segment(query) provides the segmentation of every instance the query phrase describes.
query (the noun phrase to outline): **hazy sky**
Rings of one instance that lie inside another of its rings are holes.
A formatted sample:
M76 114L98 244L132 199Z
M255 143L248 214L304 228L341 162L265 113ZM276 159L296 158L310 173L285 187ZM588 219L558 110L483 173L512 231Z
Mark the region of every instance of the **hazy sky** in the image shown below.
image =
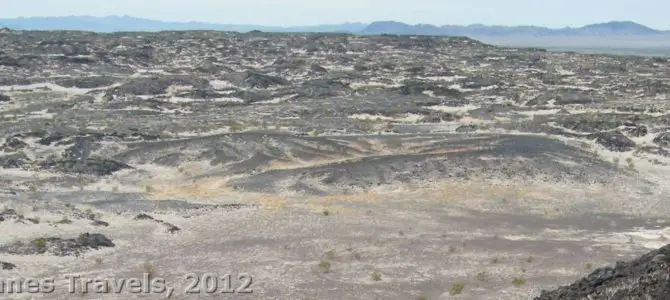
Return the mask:
M670 29L670 1L664 0L331 0L327 1L319 0L0 0L0 18L10 18L22 16L107 15L126 15L172 21L197 21L234 24L280 25L285 26L341 23L346 22L367 22L385 20L394 20L408 23L453 24L464 25L476 23L491 25L539 25L551 27L577 26L614 20L629 20L659 29Z

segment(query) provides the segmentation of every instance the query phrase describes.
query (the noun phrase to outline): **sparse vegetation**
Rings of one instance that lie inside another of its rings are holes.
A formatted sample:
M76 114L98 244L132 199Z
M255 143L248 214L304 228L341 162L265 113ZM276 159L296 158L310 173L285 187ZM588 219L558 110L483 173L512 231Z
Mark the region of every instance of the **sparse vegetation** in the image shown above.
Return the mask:
M329 273L331 270L331 263L327 261L321 261L318 266L323 273Z
M502 263L502 259L498 257L494 257L491 261L492 264L498 264Z
M146 263L142 264L141 268L143 272L143 274L147 274L150 278L155 276L156 274L156 267L152 264L148 262L144 262Z
M635 168L635 165L633 160L632 157L627 157L626 159L627 167L632 170L636 169Z
M330 216L331 214L331 212L329 210L325 209L326 210L323 210L322 214L325 216Z
M374 281L380 281L382 280L382 276L380 272L376 270L374 271L373 271L371 275L371 279Z
M489 277L489 274L486 272L479 272L478 274L477 272L476 278L478 281L482 281L483 282L488 281Z
M245 130L245 128L244 124L234 121L230 121L228 124L229 131L233 133L240 132L244 130Z
M520 287L526 284L526 282L525 278L521 277L516 277L512 280L512 284L516 287Z
M37 238L32 241L32 244L38 248L46 248L46 239L42 238Z
M457 295L462 293L464 289L465 285L462 283L455 283L451 285L449 289L449 293L452 295Z

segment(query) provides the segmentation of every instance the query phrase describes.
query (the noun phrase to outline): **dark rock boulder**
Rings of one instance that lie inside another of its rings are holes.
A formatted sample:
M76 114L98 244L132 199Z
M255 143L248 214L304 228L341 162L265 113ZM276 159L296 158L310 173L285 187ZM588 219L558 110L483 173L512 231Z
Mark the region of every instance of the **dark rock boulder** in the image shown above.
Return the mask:
M87 159L90 155L92 150L92 142L90 138L86 137L75 137L73 140L75 144L64 150L63 157L69 159L77 161L78 160L83 160Z
M16 268L18 267L14 264L2 261L0 261L0 270L12 270Z
M461 81L464 88L473 89L478 89L487 87L495 85L500 85L498 86L504 85L503 83L493 78L488 78L480 76L469 76Z
M317 64L312 64L310 67L310 71L317 74L324 74L328 72L328 70L321 66Z
M647 135L649 131L648 130L647 126L643 125L631 125L633 126L628 126L624 128L624 131L631 136L638 137L642 137Z
M304 82L300 88L298 88L298 92L301 96L306 97L319 97L334 96L343 94L349 92L349 85L341 80L334 78L327 78L325 79L317 79Z
M132 219L135 220L154 220L154 218L149 215L148 215L144 213L141 213Z
M195 89L193 90L192 90L180 93L176 96L180 97L194 99L205 99L205 100L225 97L225 95L216 92L215 90L211 89Z
M594 114L588 113L586 114L581 114L563 115L558 117L557 122L559 124L567 129L583 132L592 133L603 131L607 131L616 129L627 123L623 116L614 114Z
M77 256L86 251L92 249L99 249L105 247L116 247L111 239L101 234L84 233L75 238L69 239L64 239L57 237L37 238L28 242L23 242L19 241L11 244L0 247L0 252L9 254L18 255L52 254L58 256L66 256L73 255Z
M466 133L475 131L479 128L475 125L463 125L456 128L455 131L461 133Z
M238 72L227 74L224 78L232 82L238 86L243 86L253 88L267 88L273 86L287 85L290 83L286 79L250 71L246 71L242 72Z
M623 300L670 299L670 253L670 244L650 252L635 260L628 262L617 262L614 267L599 268L584 278L568 286L564 286L552 291L542 291L541 295L533 300L563 300L567 299L612 300Z
M545 105L553 100L555 105L580 104L588 104L600 102L602 100L600 96L592 92L575 89L558 89L560 90L549 91L538 96L528 101L526 105L530 106Z
M0 211L0 222L2 222L6 220L18 220L23 218L23 216L19 214L13 209L5 209L2 211Z
M43 137L39 140L37 142L42 145L50 145L55 142L59 141L67 137L64 133L60 132L54 132L52 133L51 133L45 137Z
M101 220L93 220L91 223L91 225L96 226L101 226L105 227L109 226L109 223Z
M88 89L99 88L109 86L120 80L118 78L107 76L86 76L88 77L67 78L61 79L55 82L57 84L64 87L73 88L71 87Z
M110 100L116 96L139 95L158 95L166 93L168 88L173 85L187 86L191 86L197 89L206 89L210 87L208 80L192 76L180 75L175 75L173 76L139 77L130 79L121 86L107 90L104 98Z
M11 101L11 98L9 96L2 94L0 94L0 102L7 102Z
M445 87L436 83L431 82L417 81L407 81L400 87L398 89L399 94L406 96L409 95L421 95L425 92L429 91L438 96L442 96L461 97L462 93L457 90Z
M659 145L663 147L670 147L670 132L664 132L666 133L661 133L656 136L653 140L654 143Z
M611 131L609 132L603 132L592 134L590 138L595 138L596 142L604 146L609 150L613 151L622 152L633 150L636 145L636 143L632 140L619 131Z
M5 152L14 152L22 149L26 147L28 144L16 137L9 137L1 147L0 145L0 150L1 150Z
M100 158L89 158L81 160L74 159L52 160L46 160L40 163L41 167L45 169L52 169L61 172L73 174L85 174L101 176L107 176L123 169L131 169L132 167L124 163Z
M115 245L112 240L101 234L84 233L79 236L76 240L76 244L80 247L88 247L94 249L98 249L104 247L114 247Z
M25 153L19 152L17 153L16 153L0 157L0 167L5 168L21 168L26 165L30 163L30 159L27 157Z
M435 112L430 112L428 115L424 116L423 121L429 123L436 123L453 121L457 119L458 119L455 115L445 112L433 111Z

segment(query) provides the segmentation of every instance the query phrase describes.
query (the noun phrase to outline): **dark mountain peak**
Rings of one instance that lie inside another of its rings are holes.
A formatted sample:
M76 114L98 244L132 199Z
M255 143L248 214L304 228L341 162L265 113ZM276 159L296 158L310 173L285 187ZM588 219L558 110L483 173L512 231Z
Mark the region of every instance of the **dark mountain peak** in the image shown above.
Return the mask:
M394 21L377 21L370 24L362 30L362 33L369 34L412 34L416 27L405 23Z
M243 25L207 23L198 21L186 22L175 22L154 20L124 15L110 15L105 17L83 16L43 17L23 17L11 19L0 19L0 28L5 27L12 29L35 30L78 30L104 32L123 31L197 30L217 30L246 32L256 29L266 32L340 32L360 34L389 34L412 35L439 35L481 37L516 36L601 36L670 34L670 32L659 31L631 21L615 21L604 23L593 24L577 28L568 27L557 29L535 26L508 26L477 24L473 24L465 26L457 25L448 25L438 26L430 24L408 24L398 21L388 20L369 23L350 23L287 27L261 26L251 24Z
M592 24L584 26L577 30L598 33L609 33L632 34L652 34L660 32L651 28L631 21L611 21L611 22Z

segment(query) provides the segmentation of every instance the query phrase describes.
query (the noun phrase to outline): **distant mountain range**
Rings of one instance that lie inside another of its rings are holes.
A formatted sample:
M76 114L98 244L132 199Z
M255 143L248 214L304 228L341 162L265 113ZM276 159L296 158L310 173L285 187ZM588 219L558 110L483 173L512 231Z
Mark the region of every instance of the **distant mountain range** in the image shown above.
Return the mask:
M246 32L254 30L269 32L337 32L357 34L439 35L451 35L477 37L495 37L528 36L535 37L568 36L651 36L670 35L670 31L657 30L643 25L628 21L616 21L588 25L576 28L569 27L558 29L534 26L492 26L476 24L466 26L450 25L439 26L427 24L420 24L412 25L394 21L382 21L370 23L349 23L326 25L287 27L223 24L196 22L170 22L125 16L92 17L88 16L67 16L65 17L37 17L6 19L0 19L0 28L5 27L12 29L33 30L77 30L101 32L130 31L196 30L213 30Z

